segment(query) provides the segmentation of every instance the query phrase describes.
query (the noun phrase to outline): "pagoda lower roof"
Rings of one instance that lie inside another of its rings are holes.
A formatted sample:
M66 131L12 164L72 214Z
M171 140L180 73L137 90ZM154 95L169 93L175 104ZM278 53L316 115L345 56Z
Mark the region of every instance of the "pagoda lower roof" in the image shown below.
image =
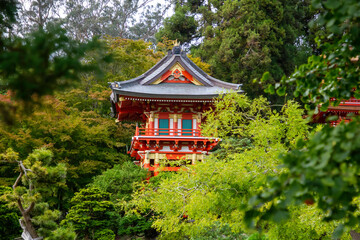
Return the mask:
M211 99L218 96L222 93L224 93L227 89L215 86L210 87L206 86L200 86L191 84L171 83L163 83L155 85L135 85L129 86L125 89L119 88L113 88L113 91L117 94L121 96L126 96L152 98L164 98L166 95L166 98L183 99Z

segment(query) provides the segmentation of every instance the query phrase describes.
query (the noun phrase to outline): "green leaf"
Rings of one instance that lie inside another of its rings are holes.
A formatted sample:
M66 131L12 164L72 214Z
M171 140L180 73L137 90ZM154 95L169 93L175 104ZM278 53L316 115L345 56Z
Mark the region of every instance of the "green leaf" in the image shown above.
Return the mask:
M329 8L330 9L335 9L339 7L342 3L341 1L337 0L326 0L328 1L324 2L325 7ZM331 18L330 22L332 20Z
M322 104L320 108L320 111L325 112L327 110L330 103L331 102L327 102L323 104Z
M275 211L275 212L272 217L272 220L277 223L281 223L288 219L290 216L288 212L283 210L279 210Z
M313 0L312 2L312 6L316 9L317 9L322 7L321 1L319 0Z
M263 83L267 81L270 77L270 73L269 72L265 72L262 76L261 81Z
M321 178L321 182L326 186L330 186L331 187L335 185L335 182L329 177L327 177L322 179Z
M343 224L339 224L334 231L332 235L332 239L340 239L344 232L344 226Z
M276 93L278 94L276 95L283 96L284 96L286 92L286 88L284 87L279 87L281 88L277 89Z
M269 85L267 89L268 93L273 94L275 93L275 89L274 85Z

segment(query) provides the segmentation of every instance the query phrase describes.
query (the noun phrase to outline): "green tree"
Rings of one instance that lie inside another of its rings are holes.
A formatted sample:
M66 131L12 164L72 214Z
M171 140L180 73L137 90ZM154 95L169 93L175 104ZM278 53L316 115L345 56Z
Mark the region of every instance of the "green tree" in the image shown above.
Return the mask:
M137 190L138 185L148 176L148 172L131 162L127 161L121 165L120 164L116 165L111 169L107 170L100 175L96 176L90 186L96 187L105 192L110 193L110 200L116 205L119 215L117 222L117 234L121 236L122 235L132 236L137 235L144 235L150 237L156 235L156 231L150 227L152 226L151 216L138 213L131 202L133 192Z
M112 232L115 228L115 224L118 217L117 213L115 211L115 206L110 200L110 194L102 191L95 187L90 187L81 190L75 194L71 201L72 206L65 218L61 223L64 227L68 225L72 226L80 238L91 239L100 239L95 237L104 235L108 236L111 230ZM107 233L103 233L106 229ZM115 236L111 234L110 235Z
M305 62L307 57L311 55L312 49L310 44L313 36L307 24L315 15L310 6L310 1L291 1L279 0L275 1L263 0L259 1L251 0L223 1L218 0L206 1L189 1L176 1L177 7L174 15L165 21L164 26L156 36L158 40L163 36L180 38L177 36L182 34L182 39L189 41L202 37L201 45L192 48L192 53L211 65L215 77L226 81L243 84L242 89L252 98L263 94L263 85L253 82L254 79L259 79L265 71L272 72L272 81L279 80L284 74L290 75L295 67ZM195 17L199 25L195 34L187 30L189 25L193 29L190 19L181 23L177 21L184 15L185 11L187 16ZM271 97L272 102L279 101L279 97Z
M132 40L116 37L107 37L106 40L107 45L107 49L113 56L114 61L111 64L105 65L103 71L106 72L106 81L122 81L131 79L136 77L142 74L155 65L164 55L164 53L159 51L154 51L150 47L152 43L146 42L143 40Z
M60 14L62 3L63 5L63 0L19 0L18 6L19 8L18 20L20 24L17 24L15 28L17 35L23 35L39 29L45 29L49 23L54 22L60 18L59 12Z
M1 119L9 124L13 123L17 111L27 114L31 113L33 103L41 103L43 95L53 94L55 90L64 89L79 79L79 74L91 71L95 71L97 63L93 61L83 61L85 54L91 49L94 53L100 46L99 42L95 39L86 43L79 43L70 39L67 35L65 30L57 25L49 24L45 28L41 28L31 33L25 37L14 37L10 34L16 26L15 17L17 14L16 2L10 1L6 1L5 8L1 8L0 12L1 18L0 22L4 25L4 31L0 31L0 82L3 89L11 90L12 101L1 101L0 105ZM13 104L14 100L20 101L23 104ZM96 60L104 59L102 56Z
M19 159L19 155L11 149L8 149L6 154L1 154L0 157L3 160L13 162L17 162L20 173L13 186L13 191L5 196L7 200L18 208L22 216L21 223L33 238L39 237L39 233L46 237L51 231L56 229L57 225L55 222L60 216L60 212L56 210L49 210L49 204L42 201L50 197L61 188L65 187L66 169L65 164L55 164L52 160L52 155L51 151L44 149L39 149L35 150L23 161Z
M115 125L113 119L103 118L98 114L92 111L86 112L79 112L70 108L65 106L65 103L48 96L47 102L43 102L42 107L36 107L34 113L29 116L23 115L20 120L15 125L9 126L2 124L1 130L0 151L4 151L10 147L20 154L21 158L25 158L34 149L46 146L54 153L54 162L66 164L67 168L66 187L54 195L60 210L68 208L68 203L74 192L90 183L92 178L108 168L110 168L116 163L121 163L128 158L126 155L126 144L131 138L131 134L127 129L130 125Z
M163 18L163 14L167 9L167 7L160 4L152 5L150 0L120 1L110 0L90 0L86 1L78 0L72 0L70 1L66 1L65 14L66 14L65 23L66 28L75 38L83 41L90 39L94 36L99 36L103 37L107 35L114 37L137 39L143 39L147 41L152 40Z
M26 101L31 101L34 97L40 97L45 95L52 94L57 90L67 87L75 80L78 80L79 73L93 70L94 65L90 65L81 61L87 51L99 45L94 41L87 44L79 44L69 39L63 29L56 27L50 27L46 30L40 30L33 32L28 38L15 38L10 41L8 39L4 40L5 45L1 48L0 55L0 73L2 78L10 89L14 91L14 98Z
M162 42L164 38L170 39L177 40L182 43L190 43L196 33L197 26L197 22L195 20L194 16L189 16L185 8L181 8L176 10L174 14L169 18L165 19L163 25L155 35L157 41Z
M0 200L0 239L2 240L6 240L10 238L14 238L21 234L20 233L19 217L15 209L9 207L7 201L1 197ZM5 187L0 185L0 196L3 196L11 192L11 188L9 187Z
M59 227L55 230L52 232L51 236L47 237L46 240L75 240L76 238L76 234L72 228L73 227L61 227L63 226Z
M322 13L314 23L326 28L330 35L325 38L319 38L318 43L322 53L320 56L310 56L307 64L302 65L288 78L282 78L281 85L277 83L276 87L269 85L267 90L272 92L281 90L287 86L295 85L296 87L294 94L300 97L303 102L307 104L307 109L317 109L321 104L321 110L326 110L330 103L330 98L336 98L335 105L339 104L341 100L350 98L351 96L360 97L359 86L360 79L359 74L359 62L358 57L360 53L359 46L360 46L359 39L359 17L358 15L359 7L356 1L332 1L326 2L313 0L313 6L322 9Z
M133 162L127 161L120 165L116 165L112 168L105 171L100 175L94 177L93 181L90 185L98 188L102 190L111 194L111 198L112 202L127 201L131 199L131 195L134 189L133 183L140 182L146 178L148 174L147 171L137 166Z
M203 127L204 133L224 138L232 137L239 141L244 140L240 152L238 147L233 151L227 151L227 156L221 159L223 155L215 153L203 162L187 168L175 174L170 178L165 178L155 187L151 185L144 186L145 189L135 194L135 202L145 209L150 209L160 215L154 219L154 227L161 232L161 236L167 239L182 239L186 237L200 239L205 234L209 234L209 230L215 228L221 229L230 239L231 233L248 235L245 226L243 209L252 194L260 190L267 176L271 176L279 174L277 167L279 163L278 155L285 152L294 147L296 139L307 137L308 132L307 121L302 118L303 110L299 109L299 105L291 102L284 106L281 113L273 112L264 97L250 101L248 97L234 93L223 96L216 101L214 110L206 114L207 122ZM227 150L232 146L223 146ZM228 227L231 231L225 231Z
M359 190L358 175L359 163L359 119L355 117L352 122L348 124L343 123L334 128L326 126L307 142L299 141L298 148L282 156L284 171L268 181L269 185L267 189L253 197L246 215L250 223L254 223L254 219L273 219L276 223L280 219L287 219L289 206L302 204L303 202L312 203L317 203L317 207L326 215L322 219L326 221L338 220L339 224L332 238L340 238L343 233L350 228L356 229L359 225L359 206L358 202ZM322 52L322 56L313 56L309 58L308 63L299 67L290 78L284 78L282 84L296 84L295 92L305 102L308 109L316 109L321 104L321 110L325 110L331 104L337 104L342 100L354 96L359 97L359 87L360 79L358 58L360 45L359 38L360 7L357 1L323 1L313 0L314 7L324 10L318 17L317 23L326 28L331 33L325 41L322 38L319 42ZM262 211L256 207L268 202L272 202L271 207L266 211ZM269 91L273 93L276 87L269 86ZM278 90L286 87L283 85L277 85ZM335 97L337 101L331 102L330 97Z

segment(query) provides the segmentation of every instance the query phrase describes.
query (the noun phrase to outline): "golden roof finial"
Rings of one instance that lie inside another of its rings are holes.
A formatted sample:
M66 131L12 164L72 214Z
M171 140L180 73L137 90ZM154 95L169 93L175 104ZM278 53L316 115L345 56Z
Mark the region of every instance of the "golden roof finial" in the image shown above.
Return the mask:
M180 46L180 42L177 41L177 38L174 42L173 40L174 47L179 46Z

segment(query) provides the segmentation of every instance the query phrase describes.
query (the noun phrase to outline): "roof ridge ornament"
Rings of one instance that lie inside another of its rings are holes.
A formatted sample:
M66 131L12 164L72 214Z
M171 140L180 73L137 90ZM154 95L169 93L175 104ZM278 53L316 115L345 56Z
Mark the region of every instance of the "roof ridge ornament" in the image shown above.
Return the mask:
M181 54L181 51L180 42L177 41L177 39L174 41L173 42L174 46L172 50L173 54Z
M181 54L181 47L179 46L175 46L172 51L173 51L173 54L177 55Z

